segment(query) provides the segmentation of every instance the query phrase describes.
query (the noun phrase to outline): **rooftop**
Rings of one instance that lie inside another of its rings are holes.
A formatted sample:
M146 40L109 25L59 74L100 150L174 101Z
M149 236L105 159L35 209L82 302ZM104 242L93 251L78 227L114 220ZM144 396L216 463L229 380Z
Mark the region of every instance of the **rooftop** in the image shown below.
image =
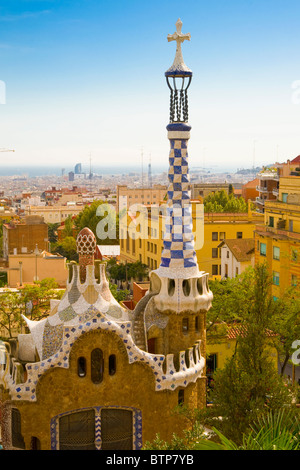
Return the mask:
M300 163L300 155L298 155L298 156L294 158L291 162L292 163Z
M250 239L227 239L222 241L219 245L219 247L221 247L225 245L227 246L234 256L239 262L250 261L252 256L254 253L255 242L253 238L248 238Z

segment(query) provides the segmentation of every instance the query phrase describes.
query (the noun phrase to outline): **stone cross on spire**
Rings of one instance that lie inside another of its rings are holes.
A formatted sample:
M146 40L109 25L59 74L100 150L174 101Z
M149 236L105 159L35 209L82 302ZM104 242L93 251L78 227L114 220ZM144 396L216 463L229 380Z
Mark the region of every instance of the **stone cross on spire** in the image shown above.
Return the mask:
M167 73L176 72L174 73L185 72L191 72L185 64L183 58L182 54L181 45L185 40L190 40L191 36L191 34L189 33L185 34L181 32L182 26L182 22L179 18L176 23L176 32L167 36L168 42L172 41L176 41L177 45L175 58L172 67L168 69Z

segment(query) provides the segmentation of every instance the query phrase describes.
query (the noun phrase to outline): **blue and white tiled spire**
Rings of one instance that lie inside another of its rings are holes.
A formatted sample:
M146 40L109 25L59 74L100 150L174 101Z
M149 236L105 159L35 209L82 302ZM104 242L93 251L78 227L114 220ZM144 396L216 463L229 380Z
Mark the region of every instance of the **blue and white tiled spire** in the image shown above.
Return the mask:
M170 143L169 166L168 177L169 181L164 240L163 241L164 248L161 257L161 264L156 272L161 276L173 279L185 279L198 276L199 272L194 244L190 186L187 145L189 140L191 127L187 122L187 96L186 89L177 90L172 88L168 82L171 93L171 102L170 123L167 127ZM192 72L185 64L182 57L181 46L183 41L190 38L190 34L181 34L182 23L179 19L176 24L177 31L172 35L168 35L168 41L177 41L177 48L174 63L165 74L168 79L175 81L178 77L182 79L182 84L187 79L191 81ZM177 112L177 120L174 119ZM183 120L181 118L183 111Z
M168 133L168 137L170 141L169 170L168 176L169 180L167 210L166 208L165 231L163 245L164 248L161 257L161 263L157 272L161 276L166 276L170 278L187 278L199 275L196 254L194 246L193 227L191 203L191 192L189 188L190 183L189 176L188 157L187 144L189 137L191 127L186 124L173 123L167 126Z

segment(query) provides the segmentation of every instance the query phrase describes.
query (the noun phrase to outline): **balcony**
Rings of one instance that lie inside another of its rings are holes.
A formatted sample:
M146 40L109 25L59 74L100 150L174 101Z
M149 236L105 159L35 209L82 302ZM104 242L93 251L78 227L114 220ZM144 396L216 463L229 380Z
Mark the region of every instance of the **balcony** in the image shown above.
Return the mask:
M256 190L259 192L268 193L269 191L267 187L258 185L257 187L256 185Z
M272 180L279 181L279 175L276 173L265 171L267 172L263 172L257 175L257 178L261 180Z
M259 197L256 197L256 203L262 205L264 205L265 200Z
M256 229L255 229L258 234L261 233L265 236L269 236L283 239L287 240L289 239L295 241L299 241L300 239L300 233L290 231L289 229L284 226L279 224L278 223L275 229L275 227L256 225ZM287 222L285 221L280 221L283 222Z

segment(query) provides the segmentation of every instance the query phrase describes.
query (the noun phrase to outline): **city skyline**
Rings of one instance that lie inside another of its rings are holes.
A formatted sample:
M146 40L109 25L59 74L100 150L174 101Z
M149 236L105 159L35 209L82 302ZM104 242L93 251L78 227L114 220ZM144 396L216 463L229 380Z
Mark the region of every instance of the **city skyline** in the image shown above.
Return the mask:
M300 41L297 19L300 13L300 5L293 1L256 1L204 2L191 1L184 4L176 0L146 4L136 1L107 3L91 0L84 2L24 0L0 7L0 80L5 86L5 103L0 104L1 148L15 148L15 153L2 154L2 166L27 165L69 167L79 162L87 168L91 154L94 166L140 166L142 155L145 172L150 159L153 167L167 161L169 152L166 128L168 121L169 96L164 73L172 64L175 54L175 44L167 42L167 35L174 32L177 19L181 17L183 33L191 32L191 41L183 44L184 60L194 73L189 93L189 121L193 129L189 155L191 167L211 167L226 166L244 168L292 159L300 153L300 65L296 59Z

